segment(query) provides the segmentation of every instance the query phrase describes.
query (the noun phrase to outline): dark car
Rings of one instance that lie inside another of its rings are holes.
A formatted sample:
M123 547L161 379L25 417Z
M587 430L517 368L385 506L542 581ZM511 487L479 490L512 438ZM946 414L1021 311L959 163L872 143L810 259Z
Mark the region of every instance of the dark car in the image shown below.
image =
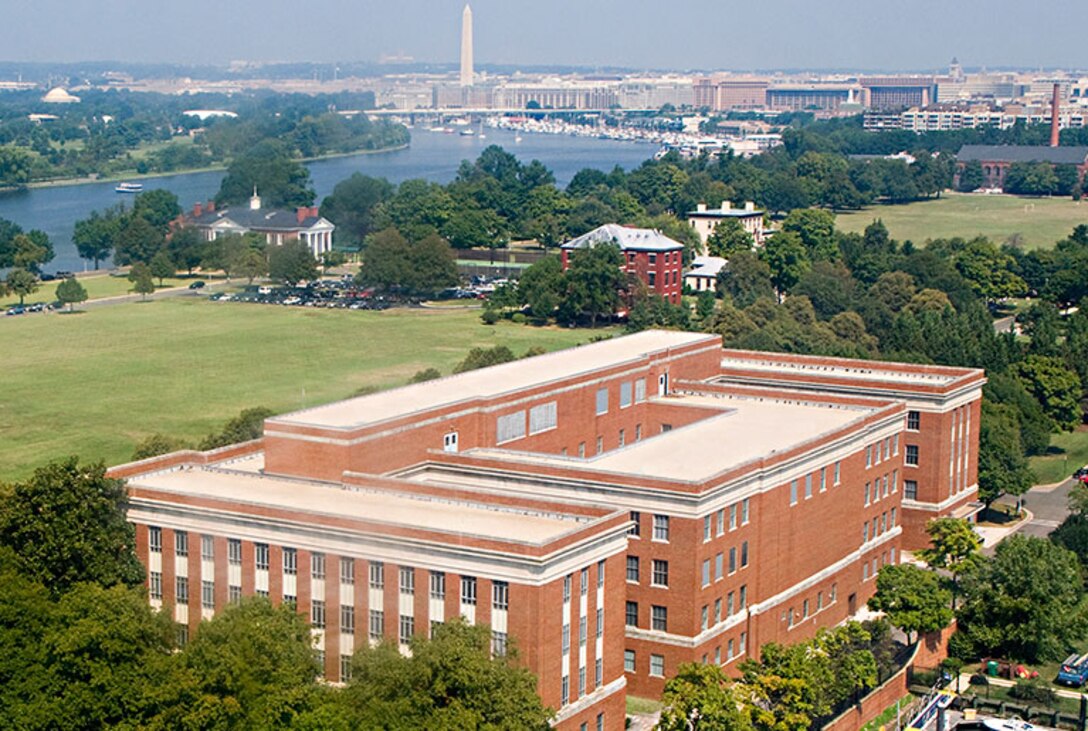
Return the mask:
M1079 480L1083 481L1088 475L1088 464L1076 470L1073 474L1073 479Z
M191 283L188 288L192 290L200 289L205 287L205 281L198 280Z

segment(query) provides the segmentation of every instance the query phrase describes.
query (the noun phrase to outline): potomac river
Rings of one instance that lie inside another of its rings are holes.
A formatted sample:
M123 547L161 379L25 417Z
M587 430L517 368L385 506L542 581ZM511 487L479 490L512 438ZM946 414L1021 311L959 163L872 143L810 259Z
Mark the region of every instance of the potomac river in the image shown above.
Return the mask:
M318 202L331 193L335 184L357 172L374 177L383 177L395 183L414 178L446 183L453 179L462 160L474 160L486 146L496 144L514 154L524 163L538 159L555 174L558 185L565 186L578 171L587 167L609 171L618 165L629 171L651 157L657 148L647 143L525 133L519 142L511 131L485 128L486 139L434 132L415 128L409 148L385 153L352 155L307 162ZM57 256L43 268L47 271L82 271L90 265L79 257L71 240L74 223L96 210L123 202L131 206L131 196L115 193L116 181L35 188L0 195L0 217L16 222L25 230L40 229L48 233ZM146 190L164 188L176 194L183 209L190 209L195 202L214 198L225 172L217 171L179 174L140 180Z

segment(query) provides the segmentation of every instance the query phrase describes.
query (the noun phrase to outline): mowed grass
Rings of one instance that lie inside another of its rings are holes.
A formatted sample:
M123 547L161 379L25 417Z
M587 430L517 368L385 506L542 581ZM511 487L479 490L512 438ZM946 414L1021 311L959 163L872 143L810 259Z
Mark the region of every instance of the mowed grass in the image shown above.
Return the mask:
M1052 484L1069 478L1076 469L1088 464L1088 428L1082 426L1072 432L1056 434L1051 437L1050 454L1030 458L1030 464L1038 484Z
M115 277L103 272L99 274L79 275L78 280L87 291L89 300L124 295L132 293L134 283L129 281L127 277ZM32 304L37 302L48 303L56 300L56 290L61 280L40 282L39 290L25 298L25 304ZM195 280L172 278L165 278L161 287L166 288L184 286ZM9 295L0 299L0 308L18 304L19 300L18 296ZM159 280L155 277L154 282L158 289Z
M0 480L20 479L48 460L72 454L113 464L129 460L135 444L155 431L196 441L245 408L263 405L279 413L349 397L362 387L387 387L405 384L415 372L432 366L447 375L471 348L505 344L519 356L535 344L551 350L573 346L610 330L538 328L512 324L482 325L477 311L397 310L382 312L319 310L183 299L128 303L79 313L0 318L0 462Z
M1088 224L1088 200L1075 202L1068 198L1027 198L1014 196L944 193L941 198L901 205L886 205L874 206L855 212L837 214L837 228L850 232L862 232L874 219L881 219L894 239L922 244L928 239L958 237L968 238L982 234L1000 245L1014 235L1020 236L1026 249L1049 248L1069 234L1077 224Z

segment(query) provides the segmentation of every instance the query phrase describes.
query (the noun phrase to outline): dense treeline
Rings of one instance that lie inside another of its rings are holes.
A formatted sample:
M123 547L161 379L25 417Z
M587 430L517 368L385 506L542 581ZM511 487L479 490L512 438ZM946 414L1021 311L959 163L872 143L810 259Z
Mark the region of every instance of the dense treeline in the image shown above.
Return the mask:
M293 95L262 93L243 95L200 94L181 97L151 93L88 90L79 92L80 104L42 105L39 91L7 94L0 115L0 187L22 185L36 180L116 174L125 172L162 173L226 163L264 140L277 140L294 158L386 148L408 143L408 132L401 126L382 121L372 123L365 114L343 116L330 110L365 110L373 107L373 94ZM235 112L239 117L201 120L182 113L191 109L215 109ZM31 113L49 113L58 119L38 122L29 119Z

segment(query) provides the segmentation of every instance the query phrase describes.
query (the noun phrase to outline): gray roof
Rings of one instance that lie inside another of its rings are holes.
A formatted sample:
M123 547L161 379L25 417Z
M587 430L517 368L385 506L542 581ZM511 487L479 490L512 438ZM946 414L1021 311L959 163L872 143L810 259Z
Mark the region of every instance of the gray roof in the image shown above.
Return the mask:
M307 216L300 224L296 212L278 209L258 209L240 208L238 209L225 209L207 212L192 219L194 225L201 227L208 227L223 219L227 219L248 230L273 231L297 231L309 229L321 220L320 216Z
M727 267L727 259L713 256L698 256L693 259L692 268L684 275L699 277L716 278L721 271Z
M1083 165L1088 159L1088 147L1011 146L1007 145L963 145L956 157L961 162L977 161L982 162L1046 162L1054 164L1064 164Z
M615 224L606 224L563 244L561 248L569 250L573 249L590 248L601 243L616 242L622 251L665 251L682 250L684 245L666 236L658 230L628 227Z

